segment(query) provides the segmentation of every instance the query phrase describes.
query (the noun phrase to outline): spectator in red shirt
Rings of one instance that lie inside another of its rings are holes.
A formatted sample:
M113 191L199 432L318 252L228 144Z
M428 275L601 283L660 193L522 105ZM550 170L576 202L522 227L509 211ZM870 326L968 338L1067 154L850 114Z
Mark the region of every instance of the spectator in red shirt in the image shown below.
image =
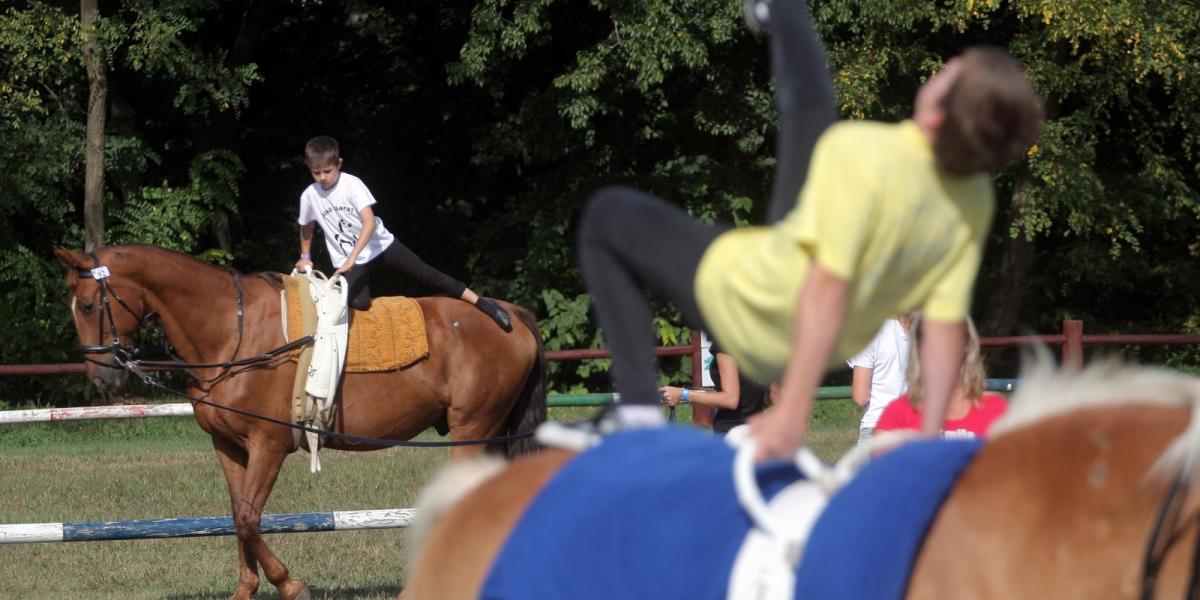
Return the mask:
M984 392L986 377L981 355L979 338L973 322L967 318L967 341L958 384L948 408L942 434L948 438L967 438L984 437L991 425L1007 408L1007 401L1002 395ZM915 349L920 348L920 339L914 339L911 344L907 370L908 392L886 406L876 425L876 432L892 430L920 430L922 421L921 406L924 391L919 354ZM911 335L920 337L919 316L911 324Z

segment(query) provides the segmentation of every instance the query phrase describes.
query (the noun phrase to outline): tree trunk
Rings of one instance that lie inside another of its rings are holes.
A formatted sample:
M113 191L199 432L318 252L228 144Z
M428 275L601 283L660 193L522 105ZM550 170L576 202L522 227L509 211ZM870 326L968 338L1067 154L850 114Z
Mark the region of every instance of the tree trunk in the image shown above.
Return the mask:
M98 0L81 0L80 16L84 36L83 57L89 81L89 94L85 154L84 220L85 230L85 250L92 251L102 246L104 238L104 208L103 195L107 85L107 75L103 52L98 40L97 30L99 14Z
M990 297L984 313L985 317L980 326L981 334L989 336L1004 336L1016 334L1035 258L1034 244L1022 234L1006 240L1003 246L996 286Z
M1019 233L1015 237L1008 235L1005 239L997 272L993 275L994 289L986 305L980 333L990 336L1006 336L1024 332L1017 332L1025 299L1036 257L1035 244L1026 233ZM1024 160L1017 175L1012 194L1009 225L1019 220L1035 190L1035 182L1029 168L1028 159ZM1061 101L1055 94L1045 98L1044 119L1048 122L1058 117L1061 109ZM1060 42L1056 45L1055 64L1066 67L1071 53L1067 44Z
M231 218L230 212L223 207L219 206L215 208L215 218L212 224L213 233L218 245L223 251L232 255L234 251L234 243L232 229L230 220Z
M983 335L994 336L1013 335L1018 327L1029 281L1035 261L1035 244L1022 232L1014 236L1007 236L1002 246L1002 255L993 278L994 284L985 310L980 329ZM1011 220L1016 221L1020 216L1033 183L1032 178L1027 169L1023 169L1014 185L1011 215Z

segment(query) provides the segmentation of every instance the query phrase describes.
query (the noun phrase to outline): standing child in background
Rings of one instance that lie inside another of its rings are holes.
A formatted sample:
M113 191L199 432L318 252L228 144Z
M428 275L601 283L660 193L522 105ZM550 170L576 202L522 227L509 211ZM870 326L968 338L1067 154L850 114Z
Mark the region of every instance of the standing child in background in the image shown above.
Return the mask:
M967 338L958 381L949 405L941 434L948 438L972 438L985 436L992 423L1007 410L1007 400L999 394L985 392L986 376L982 359L979 337L972 321L967 319ZM917 430L921 429L924 386L920 357L918 353L912 352L909 357L907 378L909 389L907 395L901 396L887 406L876 424L876 431ZM913 330L917 331L920 316L913 321Z
M464 284L426 264L387 230L371 208L376 202L365 184L357 177L341 171L343 161L336 141L332 137L318 136L309 140L305 147L305 161L315 182L301 194L299 215L301 255L294 267L301 272L312 265L311 248L314 221L320 223L331 260L336 269L334 275L343 275L349 286L349 305L356 310L366 310L371 303L370 276L379 267L388 269L444 295L461 299L474 305L507 332L512 330L510 315L506 309L489 299L480 297Z
M734 358L720 350L715 342L709 349L713 359L709 367L709 373L713 383L713 391L698 390L668 386L659 389L664 402L669 406L675 406L680 402L688 402L716 409L713 419L712 428L714 432L723 435L736 426L744 424L749 417L765 410L770 403L769 390L741 376Z
M909 340L910 314L903 313L892 319L887 319L869 345L862 351L847 361L853 372L851 395L855 403L864 410L859 429L859 444L869 440L880 416L887 405L906 391L908 387L906 378L909 359Z

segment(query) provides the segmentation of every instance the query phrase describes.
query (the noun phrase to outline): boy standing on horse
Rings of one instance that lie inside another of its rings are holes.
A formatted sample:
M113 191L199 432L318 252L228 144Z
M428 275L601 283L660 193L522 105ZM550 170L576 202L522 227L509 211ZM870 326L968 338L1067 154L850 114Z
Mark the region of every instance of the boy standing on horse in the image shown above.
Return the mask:
M327 136L318 136L309 140L305 147L305 162L315 181L301 194L299 217L301 254L294 267L301 272L312 265L311 246L315 221L321 225L330 257L336 269L335 274L344 276L349 286L349 305L358 311L369 308L371 299L370 278L373 270L385 268L447 296L459 298L474 305L507 332L512 331L511 318L507 310L490 299L480 297L463 283L429 266L390 233L371 207L377 202L360 178L340 171L343 163L336 140Z
M648 286L675 305L691 326L709 331L745 373L759 383L781 382L776 406L750 420L759 458L788 457L804 442L815 394L827 366L839 363L867 345L886 317L918 307L926 316L921 356L925 365L926 407L923 433L939 432L963 355L964 323L994 207L991 175L1022 156L1040 133L1041 103L1016 61L1000 48L975 47L952 59L918 90L911 119L895 124L860 121L832 124L837 109L823 50L803 1L759 0L748 5L748 16L771 32L771 61L780 113L776 176L770 211L774 225L736 229L699 222L675 205L629 188L611 186L595 193L584 212L578 239L579 260L613 359L613 375L623 403L598 425L603 430L652 425L663 420L657 402L652 316L644 291Z

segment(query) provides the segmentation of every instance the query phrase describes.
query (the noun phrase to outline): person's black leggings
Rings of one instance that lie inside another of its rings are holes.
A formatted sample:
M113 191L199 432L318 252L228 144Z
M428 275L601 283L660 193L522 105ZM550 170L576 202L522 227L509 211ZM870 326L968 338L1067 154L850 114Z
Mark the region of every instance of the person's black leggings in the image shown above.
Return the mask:
M607 345L613 357L612 376L623 404L657 404L654 318L645 291L653 291L679 309L688 325L707 330L695 298L694 281L699 262L707 248L728 226L707 225L671 203L627 187L605 187L590 197L581 221L577 248L580 265ZM802 0L777 0L772 4L771 27L772 70L776 81L780 118L776 175L768 217L772 223L782 218L796 205L813 146L820 135L836 116L835 100L823 50Z
M345 274L349 287L349 305L356 310L368 310L371 298L370 285L371 274L381 269L385 269L401 275L406 281L418 284L422 287L450 297L459 298L466 288L465 284L441 272L425 263L413 252L398 240L394 241L378 256L364 264L358 265Z
M775 178L768 210L768 223L778 222L797 206L800 191L806 179L812 151L818 138L838 116L835 92L823 49L804 0L774 0L770 5L770 39L772 75L775 81L779 124L777 133Z
M587 288L592 293L594 308L613 359L612 375L624 403L644 404L657 402L655 340L651 307L642 290L651 289L680 310L689 326L704 329L705 325L696 302L693 287L696 271L704 251L726 227L710 225L694 219L678 206L628 187L613 186L601 189L592 196L584 212L578 237L578 255Z

